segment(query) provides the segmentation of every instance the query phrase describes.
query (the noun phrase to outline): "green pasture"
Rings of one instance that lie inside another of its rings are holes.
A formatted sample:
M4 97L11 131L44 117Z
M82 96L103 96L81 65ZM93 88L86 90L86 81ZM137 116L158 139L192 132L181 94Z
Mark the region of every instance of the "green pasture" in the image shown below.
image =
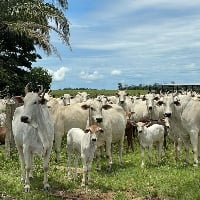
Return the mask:
M102 170L98 173L95 168L96 161L93 162L92 177L92 184L83 189L80 185L81 179L81 175L80 173L77 180L68 181L67 176L65 146L64 141L62 145L61 159L59 163L55 163L55 153L52 152L50 164L49 177L49 182L52 188L48 192L43 190L43 179L42 160L36 156L35 160L34 171L34 178L31 182L31 189L30 193L24 193L23 186L20 181L20 166L16 149L15 149L11 159L5 159L4 145L0 145L0 156L1 160L0 165L0 199L25 199L50 200L65 199L82 200L89 199L93 200L102 199L130 200L132 199L139 200L143 199L166 200L174 200L178 199L183 200L200 200L200 167L194 168L192 164L192 152L190 152L191 164L187 165L184 165L184 152L182 149L180 161L176 162L174 158L174 146L170 143L167 150L163 154L161 165L157 165L155 157L152 164L150 164L147 158L145 168L141 168L140 150L137 141L135 144L135 151L127 153L124 150L123 161L123 165L119 166L117 163L117 147L114 146L113 158L114 162L112 172L108 173L106 171L105 160L102 161Z
M115 95L117 90L103 90L95 89L79 90L73 89L69 89L67 90L54 90L52 91L52 95L55 95L55 97L59 97L66 93L71 95L74 96L79 92L83 92L84 91L88 93L89 95L90 93L90 97L96 97L98 95L104 95L108 96ZM140 93L141 94L143 94L147 93L147 90L128 90L126 91L130 94L128 95L136 95Z

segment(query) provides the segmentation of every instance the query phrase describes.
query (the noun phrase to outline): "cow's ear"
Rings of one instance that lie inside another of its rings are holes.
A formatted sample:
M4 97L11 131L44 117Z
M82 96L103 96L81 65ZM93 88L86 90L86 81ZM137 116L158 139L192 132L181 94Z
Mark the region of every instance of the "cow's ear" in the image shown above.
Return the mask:
M86 133L90 132L90 128L87 128L83 131Z
M112 106L107 104L105 105L104 105L101 107L105 110L109 110L108 109L112 108Z
M39 101L40 104L45 105L43 104L47 103L47 100L43 98L42 97Z
M163 101L158 101L156 104L157 106L161 106L163 103Z
M174 101L174 104L177 106L181 106L181 103L178 101Z
M84 110L88 110L86 109L90 108L90 106L86 104L84 104L80 107Z
M24 103L23 98L24 97L18 96L14 96L13 99L14 101L20 104Z
M155 98L154 96L154 100L158 101L159 99L159 97L157 95Z
M146 100L146 96L145 95L142 97L142 101L145 101Z
M103 129L99 127L98 131L101 133L105 132L104 131Z

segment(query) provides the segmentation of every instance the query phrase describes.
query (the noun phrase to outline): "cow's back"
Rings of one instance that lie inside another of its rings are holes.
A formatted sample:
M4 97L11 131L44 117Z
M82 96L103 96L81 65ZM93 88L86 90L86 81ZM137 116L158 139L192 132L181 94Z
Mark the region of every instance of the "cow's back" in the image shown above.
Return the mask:
M149 138L150 136L154 142L159 141L165 140L164 139L164 126L162 125L156 124L151 125L153 126L148 127L149 134Z

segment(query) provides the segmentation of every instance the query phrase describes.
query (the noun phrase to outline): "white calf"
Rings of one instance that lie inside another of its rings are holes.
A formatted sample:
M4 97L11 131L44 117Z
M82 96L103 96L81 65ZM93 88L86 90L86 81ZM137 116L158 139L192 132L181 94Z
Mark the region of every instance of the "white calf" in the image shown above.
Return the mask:
M149 149L149 158L151 163L152 157L152 149L153 145L155 145L157 146L158 154L158 163L160 162L161 158L162 149L164 140L164 125L154 124L149 127L147 127L145 123L141 122L139 122L135 125L137 125L138 135L139 140L141 149L141 153L142 161L141 165L143 168L144 164L144 151L147 146Z
M68 164L68 177L72 176L71 175L71 154L74 149L75 151L75 177L77 177L77 172L78 158L77 153L81 154L82 163L83 167L83 171L82 186L85 186L90 180L90 173L94 156L94 155L96 148L96 144L98 136L98 134L103 132L103 129L96 125L91 125L83 131L82 129L78 128L72 128L68 131L67 138L67 144Z

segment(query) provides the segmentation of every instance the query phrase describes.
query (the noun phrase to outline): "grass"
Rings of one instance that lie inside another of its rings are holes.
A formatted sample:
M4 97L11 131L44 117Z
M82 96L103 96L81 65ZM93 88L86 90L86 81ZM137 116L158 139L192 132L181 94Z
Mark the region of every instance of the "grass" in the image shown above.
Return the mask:
M113 157L114 162L112 172L107 174L104 160L103 163L102 171L98 172L95 169L95 161L93 162L92 177L92 184L85 188L80 188L81 177L80 173L77 181L68 181L67 177L65 148L63 147L61 155L61 160L57 165L55 162L55 154L53 151L50 163L49 178L49 182L51 186L51 190L48 192L43 190L43 179L42 160L36 156L35 160L34 173L34 178L31 183L31 189L30 193L25 193L23 190L23 186L20 182L20 166L17 153L15 149L11 160L4 157L4 145L0 146L0 156L1 160L0 165L0 199L41 199L55 200L58 199L95 199L114 199L118 200L141 199L162 199L173 200L177 199L184 200L196 200L200 199L200 168L195 168L191 165L183 165L183 151L179 162L174 161L173 145L170 143L168 149L163 154L161 165L157 165L155 157L151 165L146 158L145 168L141 169L140 165L141 161L140 156L140 150L137 144L136 147L135 152L124 153L122 166L117 165L117 154L115 151ZM191 159L192 161L192 152L190 154ZM145 155L147 158L147 153Z
M84 91L88 93L89 95L90 93L90 97L95 97L100 94L103 95L109 96L114 95L116 95L116 91L118 90L106 90L100 89L102 90L95 89L79 90L73 89L70 89L66 90L54 90L52 91L52 95L55 95L55 97L59 97L66 93L71 94L69 95L75 96L78 92L82 92ZM137 95L138 93L143 94L145 94L149 91L145 90L128 90L126 91L130 94L128 95Z

